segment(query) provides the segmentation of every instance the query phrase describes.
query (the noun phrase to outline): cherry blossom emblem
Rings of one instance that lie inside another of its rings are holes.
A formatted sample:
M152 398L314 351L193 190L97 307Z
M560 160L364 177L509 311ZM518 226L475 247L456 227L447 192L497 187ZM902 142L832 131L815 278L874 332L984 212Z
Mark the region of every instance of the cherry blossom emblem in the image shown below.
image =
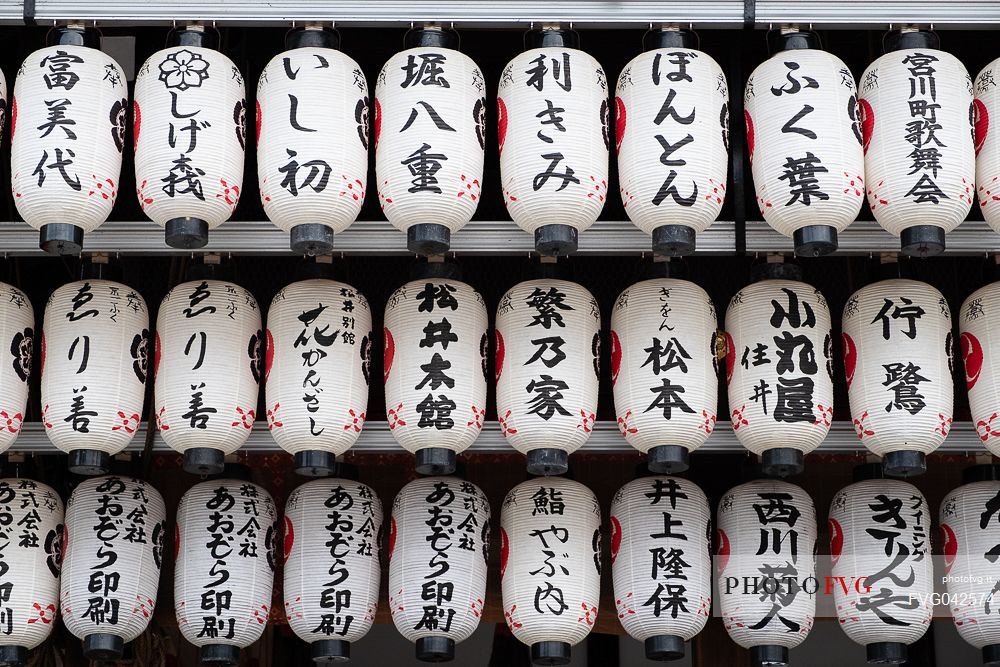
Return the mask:
M209 64L202 56L187 49L183 49L170 53L159 65L159 80L163 82L168 89L175 89L181 91L196 87L200 87L204 80L209 78Z

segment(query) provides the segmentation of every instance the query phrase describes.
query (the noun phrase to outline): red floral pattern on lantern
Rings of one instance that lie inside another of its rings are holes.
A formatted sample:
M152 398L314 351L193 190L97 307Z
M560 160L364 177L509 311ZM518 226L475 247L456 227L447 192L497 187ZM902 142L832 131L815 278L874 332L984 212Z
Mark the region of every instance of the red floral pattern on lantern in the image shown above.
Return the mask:
M846 333L842 333L842 337L844 350L844 365L847 384L849 390L855 376L857 360L857 348L852 338Z
M829 518L828 523L830 538L830 544L832 564L835 567L842 553L844 537L843 531L839 523L833 518Z
M283 422L280 421L277 413L280 407L280 402L276 402L273 408L267 410L266 413L268 424L268 429L269 431L274 429L283 427Z
M23 422L23 415L19 412L12 415L7 410L0 410L0 432L6 430L12 433L18 433Z
M403 407L403 403L399 403L396 408L390 409L387 412L388 421L390 430L394 430L398 426L406 426L407 422L401 418L401 414Z
M588 413L582 409L580 411L580 420L576 426L577 429L582 428L585 433L591 433L595 424L596 414L594 413Z
M627 115L626 108L623 101L620 97L615 96L615 132L616 154L620 153L620 149L626 129L627 123Z
M343 425L343 430L350 430L352 429L356 432L360 432L362 428L365 418L365 412L356 413L354 409L349 409L348 413L350 421Z
M238 406L235 408L236 414L235 420L231 424L232 427L242 426L246 429L252 429L255 418L255 411L251 409L246 409Z
M610 518L611 526L611 550L612 564L615 562L621 545L623 535L621 526L619 520L613 514Z
M988 134L989 126L989 113L984 103L978 99L974 99L972 103L973 105L974 131L974 139L975 155L978 156L984 144Z
M944 557L944 572L946 575L950 573L956 559L958 550L958 541L954 531L947 523L941 523L939 529L941 538L942 550Z
M507 534L504 528L500 527L501 551L500 555L501 557L500 567L501 579L504 576L509 558L509 542Z
M389 329L384 327L384 383L387 383L390 373L394 357L394 352L395 348L394 344L394 340Z
M859 440L866 436L870 436L875 434L874 430L865 422L869 416L869 412L865 410L859 419L854 419L853 423L857 432Z
M623 436L627 436L627 434L633 434L637 433L637 428L629 422L633 414L632 409L628 409L625 414L617 418L618 427Z
M981 441L985 443L992 436L996 437L1000 435L1000 430L998 430L994 427L994 423L998 418L998 413L994 412L987 420L978 420L975 427L978 436ZM996 425L1000 426L1000 422Z
M960 337L960 345L964 364L967 387L968 391L972 389L979 379L983 367L984 357L984 352L981 344L975 336L969 332L963 332Z
M582 615L578 617L577 622L584 622L589 626L593 626L596 621L598 611L598 607L583 601L585 602L581 602Z
M138 427L140 420L140 415L136 413L127 416L123 411L120 410L116 412L120 422L111 427L112 432L124 429L126 433L133 434Z
M290 518L285 514L283 525L284 525L283 538L283 562L287 562L294 543L294 526Z
M617 380L619 374L622 355L622 349L619 337L616 331L612 329L611 332L611 371L612 385L614 386Z
M31 604L37 615L27 620L27 624L34 624L40 622L47 625L52 623L57 617L57 611L55 605L51 603L44 605L37 602Z
M505 611L504 615L506 623L511 630L523 628L523 624L514 621L513 615L517 608L517 604L511 606L510 610Z
M744 404L732 411L731 419L734 432L736 431L742 426L749 425L748 419L745 417L746 405Z
M623 619L627 615L637 613L634 609L634 596L633 592L629 592L623 598L615 600L616 609L619 619Z
M728 563L731 553L731 546L730 541L726 533L721 528L716 530L717 542L718 542L716 563L718 575L722 575Z
M496 355L495 360L495 381L498 382L502 373L505 356L505 347L504 340L499 330L495 330Z
M744 116L746 128L746 132L748 151L750 163L752 164L754 155L754 140L755 138L754 127L751 115L748 111L744 110Z
M498 121L498 153L502 155L503 150L508 126L508 115L505 103L501 97L497 97Z
M475 426L477 429L481 430L483 426L483 421L485 417L485 408L481 409L473 405L471 407L472 416L471 420L467 422L467 427Z
M508 420L511 418L512 412L511 410L507 410L503 416L497 416L501 427L502 433L505 437L509 434L516 434L518 430L508 425Z
M861 118L863 142L863 150L866 155L873 135L875 119L875 115L871 105L866 99L859 99L859 113Z
M116 187L114 181L110 178L99 178L93 174L91 176L93 182L88 193L88 196L100 195L104 200L109 200L113 203L116 199L117 193Z
M714 429L717 419L716 415L712 414L710 415L706 410L702 410L701 412L703 419L703 424L699 427L702 429L708 434L711 434Z
M953 417L947 417L943 414L939 412L938 416L939 422L939 426L934 429L934 432L941 434L942 437L947 437L948 433L953 422Z

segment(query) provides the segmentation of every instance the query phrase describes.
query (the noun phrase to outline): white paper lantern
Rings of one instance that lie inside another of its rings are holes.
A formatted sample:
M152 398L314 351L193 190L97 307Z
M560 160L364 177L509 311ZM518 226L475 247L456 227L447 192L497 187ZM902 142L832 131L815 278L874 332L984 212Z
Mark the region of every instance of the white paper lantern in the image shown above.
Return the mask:
M829 520L834 596L840 626L851 640L867 647L868 662L898 664L906 661L906 646L923 636L930 624L932 612L933 568L929 539L931 519L927 502L916 487L898 480L870 479L847 486L836 494L830 508Z
M837 233L845 230L857 217L864 195L864 159L856 84L852 74L842 60L822 49L817 33L793 31L778 36L774 54L755 69L746 86L744 97L748 144L757 202L765 221L783 235L794 239L796 254L814 256L827 254L837 249Z
M323 479L306 483L296 488L288 498L284 516L284 606L289 625L298 637L311 645L311 657L316 662L332 662L349 659L351 645L364 637L372 626L378 605L380 580L380 544L383 514L381 502L369 486L346 479Z
M866 448L884 458L885 473L892 476L906 476L924 473L926 468L925 455L932 452L943 442L951 427L953 411L952 358L953 339L949 306L941 293L926 283L903 279L890 279L869 285L854 293L845 306L842 319L845 370L852 418L859 439Z
M1000 74L1000 59L996 59L982 70L975 79L974 90L975 94L973 120L974 146L976 165L976 182L979 205L985 220L994 231L1000 231L1000 153L1000 140L996 131L991 131L991 120L1000 120L1000 93L997 86L997 78Z
M485 420L486 402L486 362L488 318L484 298L472 287L456 279L429 276L405 284L391 295L386 305L384 321L384 374L386 407L391 433L401 446L416 455L416 470L423 474L450 474L454 472L456 454L463 452L478 438Z
M20 289L0 281L0 452L5 451L15 442L22 428L29 390L28 381L32 371L34 340L34 314L32 306L26 295Z
M482 186L485 138L485 86L482 72L472 59L458 51L458 36L454 33L432 27L411 31L405 38L406 50L393 55L383 67L377 79L375 109L375 165L381 209L394 227L407 232L407 246L410 251L428 255L441 254L449 249L451 232L459 230L470 221L478 205Z
M721 499L718 511L717 589L724 625L730 637L739 645L750 649L754 664L788 664L788 650L797 646L805 640L813 625L816 605L815 548L817 537L816 512L811 498L800 487L778 480L758 480L734 487Z
M937 50L939 39L931 32L904 32L890 34L886 39L888 52L873 62L860 79L860 98L865 158L865 180L869 204L878 223L889 232L901 238L902 252L909 255L926 256L943 252L945 245L945 233L957 227L969 212L975 193L974 109L971 77L961 62L951 54Z
M231 479L212 479L193 486L182 497L178 506L175 541L174 608L180 632L186 640L200 648L202 664L237 665L240 661L239 650L253 644L264 632L270 614L277 542L277 514L272 498L264 488L246 481Z
M278 292L268 310L265 366L267 423L274 440L286 451L294 455L299 475L331 475L336 459L356 442L364 425L367 409L373 339L370 307L364 296L350 285L326 279L310 279L293 283Z
M490 509L487 497L476 485L454 477L424 477L409 483L399 492L393 504L389 543L389 607L397 631L416 645L416 655L419 660L433 662L449 661L454 658L455 644L468 638L478 626L485 607L490 525Z
M966 642L981 650L984 664L992 665L1000 661L1000 623L995 612L997 603L997 588L1000 581L1000 566L997 562L997 555L1000 551L1000 524L996 516L1000 503L1000 481L990 479L966 484L954 490L943 499L940 510L940 532L944 563L944 574L952 616L958 633Z
M707 293L693 282L670 278L659 278L636 283L621 293L613 309L611 324L611 375L619 429L631 446L648 455L650 469L656 472L679 472L687 468L688 453L703 444L714 428L716 421L718 374L716 350L717 322L715 307Z
M696 49L697 37L691 30L660 30L649 32L644 40L645 52L629 62L618 77L615 101L615 130L621 198L628 216L636 226L653 236L652 247L655 253L673 255L694 253L696 233L706 230L719 215L726 193L729 121L727 80L717 62L709 55Z
M29 650L38 646L50 636L58 616L59 600L59 581L63 535L63 504L57 493L46 485L23 478L0 478L0 588L3 592L3 609L0 615L0 661L19 666L27 662Z
M334 233L345 231L357 217L364 201L367 177L368 117L368 88L364 75L357 63L339 50L339 38L336 32L308 28L290 32L285 39L286 51L275 56L262 71L257 87L257 159L261 198L265 212L274 224L290 235L290 246L293 251L313 255L332 250Z
M646 656L650 660L674 660L684 657L685 644L703 629L711 613L711 570L710 531L711 513L705 493L689 480L672 477L645 477L626 484L614 496L610 510L612 570L616 611L623 627L630 636L644 643Z
M590 292L576 283L546 278L519 283L506 292L499 303L495 325L496 347L496 406L502 434L516 450L527 455L527 470L533 474L561 474L568 469L568 455L578 449L588 440L595 425L598 389L600 338L600 316L598 304Z
M253 295L242 287L221 280L205 279L183 283L173 288L162 300L157 317L154 391L156 423L165 444L185 454L184 469L195 474L221 473L224 455L235 452L247 440L256 418L258 391L262 368L262 337L260 313Z
M109 216L119 192L122 155L128 110L128 95L126 78L116 61L99 50L99 34L95 29L59 28L50 33L50 46L34 52L22 63L17 75L11 107L11 186L17 210L27 223L39 231L39 246L47 252L57 254L80 254L85 233L97 229Z
M155 609L166 531L166 514L163 498L152 486L141 480L115 476L87 479L75 488L66 505L61 586L61 602L64 623L72 634L82 640L84 656L97 660L120 660L125 643L136 639L148 626Z
M534 235L536 251L546 255L568 254L576 250L579 232L585 231L597 220L608 194L609 109L606 74L598 62L579 48L579 36L573 31L546 28L525 34L526 50L508 63L502 72L498 94L498 132L501 178L504 201L510 216L521 229Z
M46 436L57 448L69 454L69 470L79 474L96 475L109 473L112 456L123 450L132 440L141 423L148 365L149 319L146 303L140 294L126 285L104 279L87 279L63 285L51 294L47 302L43 321L41 399Z
M165 229L166 244L178 248L197 248L208 242L208 230L216 228L231 216L241 195L246 137L246 109L243 77L234 62L212 47L216 36L197 25L171 32L169 47L153 54L139 69L135 83L133 115L137 196L141 207L148 217Z
M990 315L1000 312L1000 283L992 283L981 288L969 296L962 305L960 311L960 344L972 421L979 438L988 450L996 455L1000 455L1000 376L995 369L995 356L1000 353L1000 334L990 322Z
M797 266L774 264L757 268L764 277L783 271L795 279L768 279L755 282L739 291L731 300L726 315L727 356L726 361L729 405L734 432L743 447L761 456L764 473L781 476L802 472L805 455L818 447L829 433L833 418L832 344L831 319L827 303L820 291L803 282Z
M560 477L531 479L516 486L506 495L501 512L501 580L504 616L509 628L517 639L531 647L532 660L537 664L568 664L570 657L570 648L585 639L596 623L600 596L600 573L601 513L596 497L588 488L577 482Z

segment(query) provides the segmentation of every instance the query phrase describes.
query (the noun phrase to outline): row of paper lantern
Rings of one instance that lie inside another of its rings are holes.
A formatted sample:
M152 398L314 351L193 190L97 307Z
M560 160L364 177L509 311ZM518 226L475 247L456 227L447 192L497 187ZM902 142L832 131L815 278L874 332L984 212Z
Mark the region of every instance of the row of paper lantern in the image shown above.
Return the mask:
M767 223L794 240L800 254L825 254L837 248L837 235L856 218L865 194L879 224L902 239L903 252L925 256L943 250L945 233L963 221L976 197L988 223L1000 231L1000 142L988 128L1000 106L993 61L973 81L957 58L940 50L933 32L891 32L885 53L864 72L860 94L849 68L821 48L816 34L787 29L770 45L776 53L753 72L744 94L748 144L758 203ZM646 51L627 65L617 80L613 133L606 75L572 31L550 28L528 32L527 49L504 68L497 97L501 187L508 213L546 255L575 251L578 236L596 221L608 196L608 153L613 136L618 152L620 195L631 221L653 237L654 250L668 255L693 252L696 234L715 221L725 198L729 145L728 89L724 73L688 30L658 29L646 35ZM18 73L11 104L13 193L19 213L40 232L40 245L51 252L79 253L84 235L106 221L117 197L128 110L126 82L118 63L96 49L97 30L67 26L50 32L51 45L28 56ZM365 198L370 115L367 81L357 63L340 51L337 34L314 26L289 32L285 50L266 65L257 86L256 122L259 193L270 221L290 234L292 250L310 254L330 252L334 236L355 221ZM381 208L391 224L408 233L408 248L426 255L448 250L451 234L472 219L482 190L485 139L485 81L478 65L459 51L456 33L428 26L412 31L378 76L374 104L375 171ZM236 65L218 51L215 33L197 25L172 32L169 47L152 55L138 71L133 109L136 194L146 215L165 228L168 245L185 248L204 247L210 230L229 218L241 197L247 115L243 77Z
M284 558L284 613L294 633L310 644L314 661L343 660L372 626L379 602L383 508L371 487L352 480L331 478L305 483L288 497L280 539L275 504L264 487L236 479L209 480L192 487L179 502L175 540L174 608L181 634L200 649L203 663L238 665L240 651L261 637L271 612L273 574L279 558ZM108 476L86 480L70 495L63 527L63 503L50 487L24 479L0 480L0 517L6 518L0 576L7 590L0 656L17 665L48 636L59 614L91 659L117 659L125 645L144 631L154 613L167 527L163 499L145 481ZM528 480L508 492L501 510L500 568L505 622L539 664L566 664L571 648L587 636L598 619L601 567L601 511L592 491L561 476ZM787 664L789 651L806 639L814 621L819 584L816 577L817 514L811 498L800 488L784 481L763 480L741 484L724 495L719 505L715 567L717 604L730 636L763 664ZM916 487L899 480L870 479L849 485L834 496L829 515L832 580L849 582L833 590L840 625L852 640L867 647L869 662L905 662L907 647L926 633L933 612L929 505ZM612 571L616 611L627 633L645 644L648 658L678 659L712 613L711 510L704 492L687 479L653 475L629 482L615 494L610 510ZM388 539L390 613L399 632L416 645L417 658L435 662L454 659L455 645L473 634L485 609L491 514L487 496L475 485L454 477L423 477L404 486L393 503ZM991 662L1000 657L1000 622L983 605L996 572L1000 484L992 473L945 496L939 513L948 593L957 601L951 610L959 633Z
M654 472L675 472L687 468L688 454L707 440L717 421L717 365L724 348L731 423L740 443L762 457L766 473L784 475L801 471L804 455L823 443L833 420L833 345L830 313L822 293L804 282L794 264L763 264L755 268L756 280L733 296L725 317L724 344L711 298L695 283L658 277L629 286L616 300L611 319L611 372L619 430L633 447L648 454ZM233 283L207 278L183 283L170 290L159 307L154 360L154 422L167 445L185 454L185 469L204 475L221 470L223 457L244 445L257 418L265 419L275 442L293 455L302 474L328 475L335 460L357 441L366 419L373 336L371 309L361 292L346 284L324 279L301 280L279 291L269 309L266 330L253 294ZM887 473L906 476L924 471L924 456L944 442L953 420L951 312L942 294L926 283L891 278L860 289L848 300L843 313L843 359L854 426L861 444L886 459ZM426 275L398 288L385 308L383 377L388 425L398 444L416 455L418 472L450 475L457 455L474 443L485 424L489 318L482 295L450 274L451 265L430 263ZM100 475L132 439L141 422L151 334L145 301L127 285L87 278L56 289L46 304L40 359L42 419L50 441L69 455L71 470ZM528 459L528 470L539 475L565 472L568 455L584 445L596 425L601 320L595 297L575 282L543 278L519 283L501 297L495 323L496 410L503 437ZM961 343L973 420L983 445L1000 455L1000 396L991 355L1000 340L989 323L994 308L1000 308L1000 282L972 293L960 309ZM3 284L0 325L6 362L0 365L0 446L11 447L21 429L33 356L33 309L22 291ZM258 387L264 380L266 415L257 415Z

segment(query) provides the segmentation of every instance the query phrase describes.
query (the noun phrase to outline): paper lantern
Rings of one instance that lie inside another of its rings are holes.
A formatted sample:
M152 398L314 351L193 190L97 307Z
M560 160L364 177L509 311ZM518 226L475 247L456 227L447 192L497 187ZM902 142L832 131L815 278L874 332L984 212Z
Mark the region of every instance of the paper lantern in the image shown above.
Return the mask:
M24 292L14 286L0 282L0 452L5 451L15 442L22 428L29 390L28 381L32 371L34 340L34 315L32 306Z
M533 474L562 474L568 469L568 455L581 447L588 439L595 425L598 389L600 338L600 316L598 304L590 292L578 284L558 279L543 278L519 283L506 292L499 303L495 324L496 346L496 409L502 432L508 443L527 456L527 470Z
M357 441L364 424L367 409L373 339L370 307L364 296L350 285L326 279L311 279L292 283L277 293L268 311L265 375L267 423L274 440L286 451L294 455L296 471L301 475L324 476L334 471L335 457L344 453Z
M156 424L165 444L184 454L184 469L195 474L216 474L222 471L224 455L235 452L248 438L256 417L258 390L262 368L262 337L260 313L253 295L237 285L220 280L204 279L183 283L171 289L161 303L158 313L154 387Z
M996 617L996 591L999 571L996 554L1000 551L1000 524L996 514L1000 506L1000 484L993 466L975 466L965 472L975 473L982 469L984 479L965 484L945 496L940 507L940 533L944 564L944 577L952 615L958 634L968 643L981 650L984 665L1000 664L1000 622Z
M715 307L707 293L693 282L671 278L660 278L639 282L626 289L616 300L611 319L611 375L619 430L633 447L647 454L650 469L656 472L679 472L688 468L688 452L701 446L715 427L718 377L716 352L717 322Z
M455 644L468 638L478 627L485 605L490 526L490 509L487 497L477 485L452 477L426 477L410 482L398 494L393 504L389 544L389 607L395 627L408 640L416 643L416 659L431 662L451 661L454 657Z
M816 582L815 549L817 537L816 513L812 500L801 488L780 480L757 480L732 488L720 501L718 516L716 568L718 575L717 588L724 625L730 637L739 645L750 650L755 665L784 665L788 663L788 650L804 642L814 623Z
M146 215L165 230L165 241L170 247L190 249L206 246L209 230L217 227L231 216L241 195L246 137L246 109L243 77L234 63L217 50L218 36L198 24L170 32L167 48L153 54L139 69L135 83L133 114L135 145L135 176L139 203Z
M110 471L111 457L124 449L132 440L142 419L148 363L149 319L146 303L140 294L126 285L104 279L86 279L63 285L51 294L46 305L43 326L41 400L46 435L57 448L69 454L69 469L77 474L100 475Z
M180 632L186 640L200 649L201 664L236 666L240 661L240 651L259 639L265 630L270 610L277 541L276 511L272 498L264 488L249 482L232 479L212 479L193 486L182 497L177 509L177 524L175 537L174 608Z
M510 61L503 70L498 91L498 133L501 179L504 201L511 218L524 231L534 234L535 249L543 255L560 255L575 252L579 233L585 231L597 220L608 194L609 105L606 75L598 62L579 48L579 35L573 31L547 27L525 34L525 51Z
M84 233L94 231L109 217L120 187L120 174L128 108L127 81L117 62L100 50L100 34L98 30L75 25L51 30L48 35L48 46L29 55L18 70L11 107L11 186L17 210L26 222L39 231L39 246L48 253L78 255L82 249Z
M903 279L890 279L871 284L853 293L845 306L842 319L845 370L852 418L859 440L870 451L883 457L886 475L898 477L922 474L926 469L925 455L932 452L943 442L951 427L953 414L952 357L953 340L949 305L940 292L926 283Z
M930 625L932 611L933 569L929 538L931 520L927 502L915 487L899 480L870 479L847 486L836 494L830 508L829 521L834 597L840 626L851 640L866 647L868 663L897 664L906 662L907 646L920 638Z
M1000 343L1000 336L991 324L989 315L1000 312L1000 282L984 286L969 296L960 308L960 344L972 421L980 440L990 452L1000 456L1000 375L994 371L994 355L1000 352L996 348Z
M635 480L625 485L615 494L610 511L612 572L616 610L623 627L630 636L644 643L647 660L677 660L685 655L685 644L703 629L711 612L711 575L710 530L711 512L705 494L692 482L678 478L653 476Z
M410 251L425 255L442 254L450 248L450 233L459 230L470 221L478 205L482 186L485 138L485 86L482 72L472 59L458 51L458 34L434 26L409 31L404 40L405 50L392 56L383 67L378 77L375 95L375 165L380 203L385 216L393 226L407 232L407 246Z
M416 456L416 470L423 474L449 474L454 472L457 454L467 449L478 437L485 421L486 399L486 364L488 316L484 299L476 290L456 278L432 275L402 285L391 295L386 305L384 321L384 374L386 407L390 430L398 443Z
M976 165L976 180L979 205L985 220L994 231L1000 231L1000 153L1000 142L996 131L991 131L991 122L1000 119L1000 92L997 87L997 78L1000 74L1000 58L985 67L975 79L974 90L975 96L973 118L974 146Z
M804 455L818 447L829 433L833 418L832 344L831 319L827 303L821 292L803 281L800 267L788 264L764 264L754 268L754 282L738 292L731 300L726 315L727 356L726 363L729 405L733 430L743 446L761 457L764 474L784 476L800 473L804 466Z
M0 478L0 562L0 587L4 592L4 612L0 620L0 664L20 666L28 662L28 651L38 646L50 636L58 616L59 598L59 581L63 534L63 504L56 492L47 485L23 478Z
M166 516L163 498L152 486L141 480L115 476L87 479L75 488L66 505L61 588L61 600L64 623L72 634L82 640L84 655L93 660L120 660L125 643L137 638L148 626L155 609L166 531Z
M615 135L621 196L626 212L635 225L652 236L652 249L656 254L683 255L694 253L697 232L706 230L718 216L725 198L728 162L729 109L727 80L716 61L706 53L697 50L698 36L691 30L657 29L649 32L644 39L645 52L630 61L618 77L615 101Z
M969 212L975 193L974 107L971 77L961 62L951 54L938 50L939 40L936 34L925 31L891 32L884 40L886 53L871 64L861 78L860 98L865 158L865 179L869 204L878 223L887 231L901 238L901 250L906 255L926 256L941 253L945 247L945 234L959 225Z
M288 33L285 40L286 51L274 57L262 71L257 88L257 159L261 198L267 218L290 235L290 246L293 251L310 255L328 253L333 247L334 234L345 231L359 214L365 197L367 174L368 120L368 89L364 74L357 63L339 50L340 40L336 32L308 26Z
M771 43L771 57L756 68L748 81L744 95L747 138L757 202L765 221L782 235L794 238L795 254L809 256L825 255L838 249L837 235L848 227L860 210L865 190L862 133L856 85L852 74L842 60L822 49L818 33L784 29Z
M582 484L560 477L530 479L515 487L506 495L501 512L501 580L504 616L509 628L517 639L531 647L532 661L536 664L561 665L569 663L571 647L587 637L597 620L600 592L600 567L601 521L599 505L594 494Z
M372 626L378 604L380 580L380 543L383 513L381 502L369 486L346 479L325 479L311 481L296 488L288 498L284 518L284 603L289 625L298 637L311 645L311 658L321 663L350 659L350 646L364 637Z

